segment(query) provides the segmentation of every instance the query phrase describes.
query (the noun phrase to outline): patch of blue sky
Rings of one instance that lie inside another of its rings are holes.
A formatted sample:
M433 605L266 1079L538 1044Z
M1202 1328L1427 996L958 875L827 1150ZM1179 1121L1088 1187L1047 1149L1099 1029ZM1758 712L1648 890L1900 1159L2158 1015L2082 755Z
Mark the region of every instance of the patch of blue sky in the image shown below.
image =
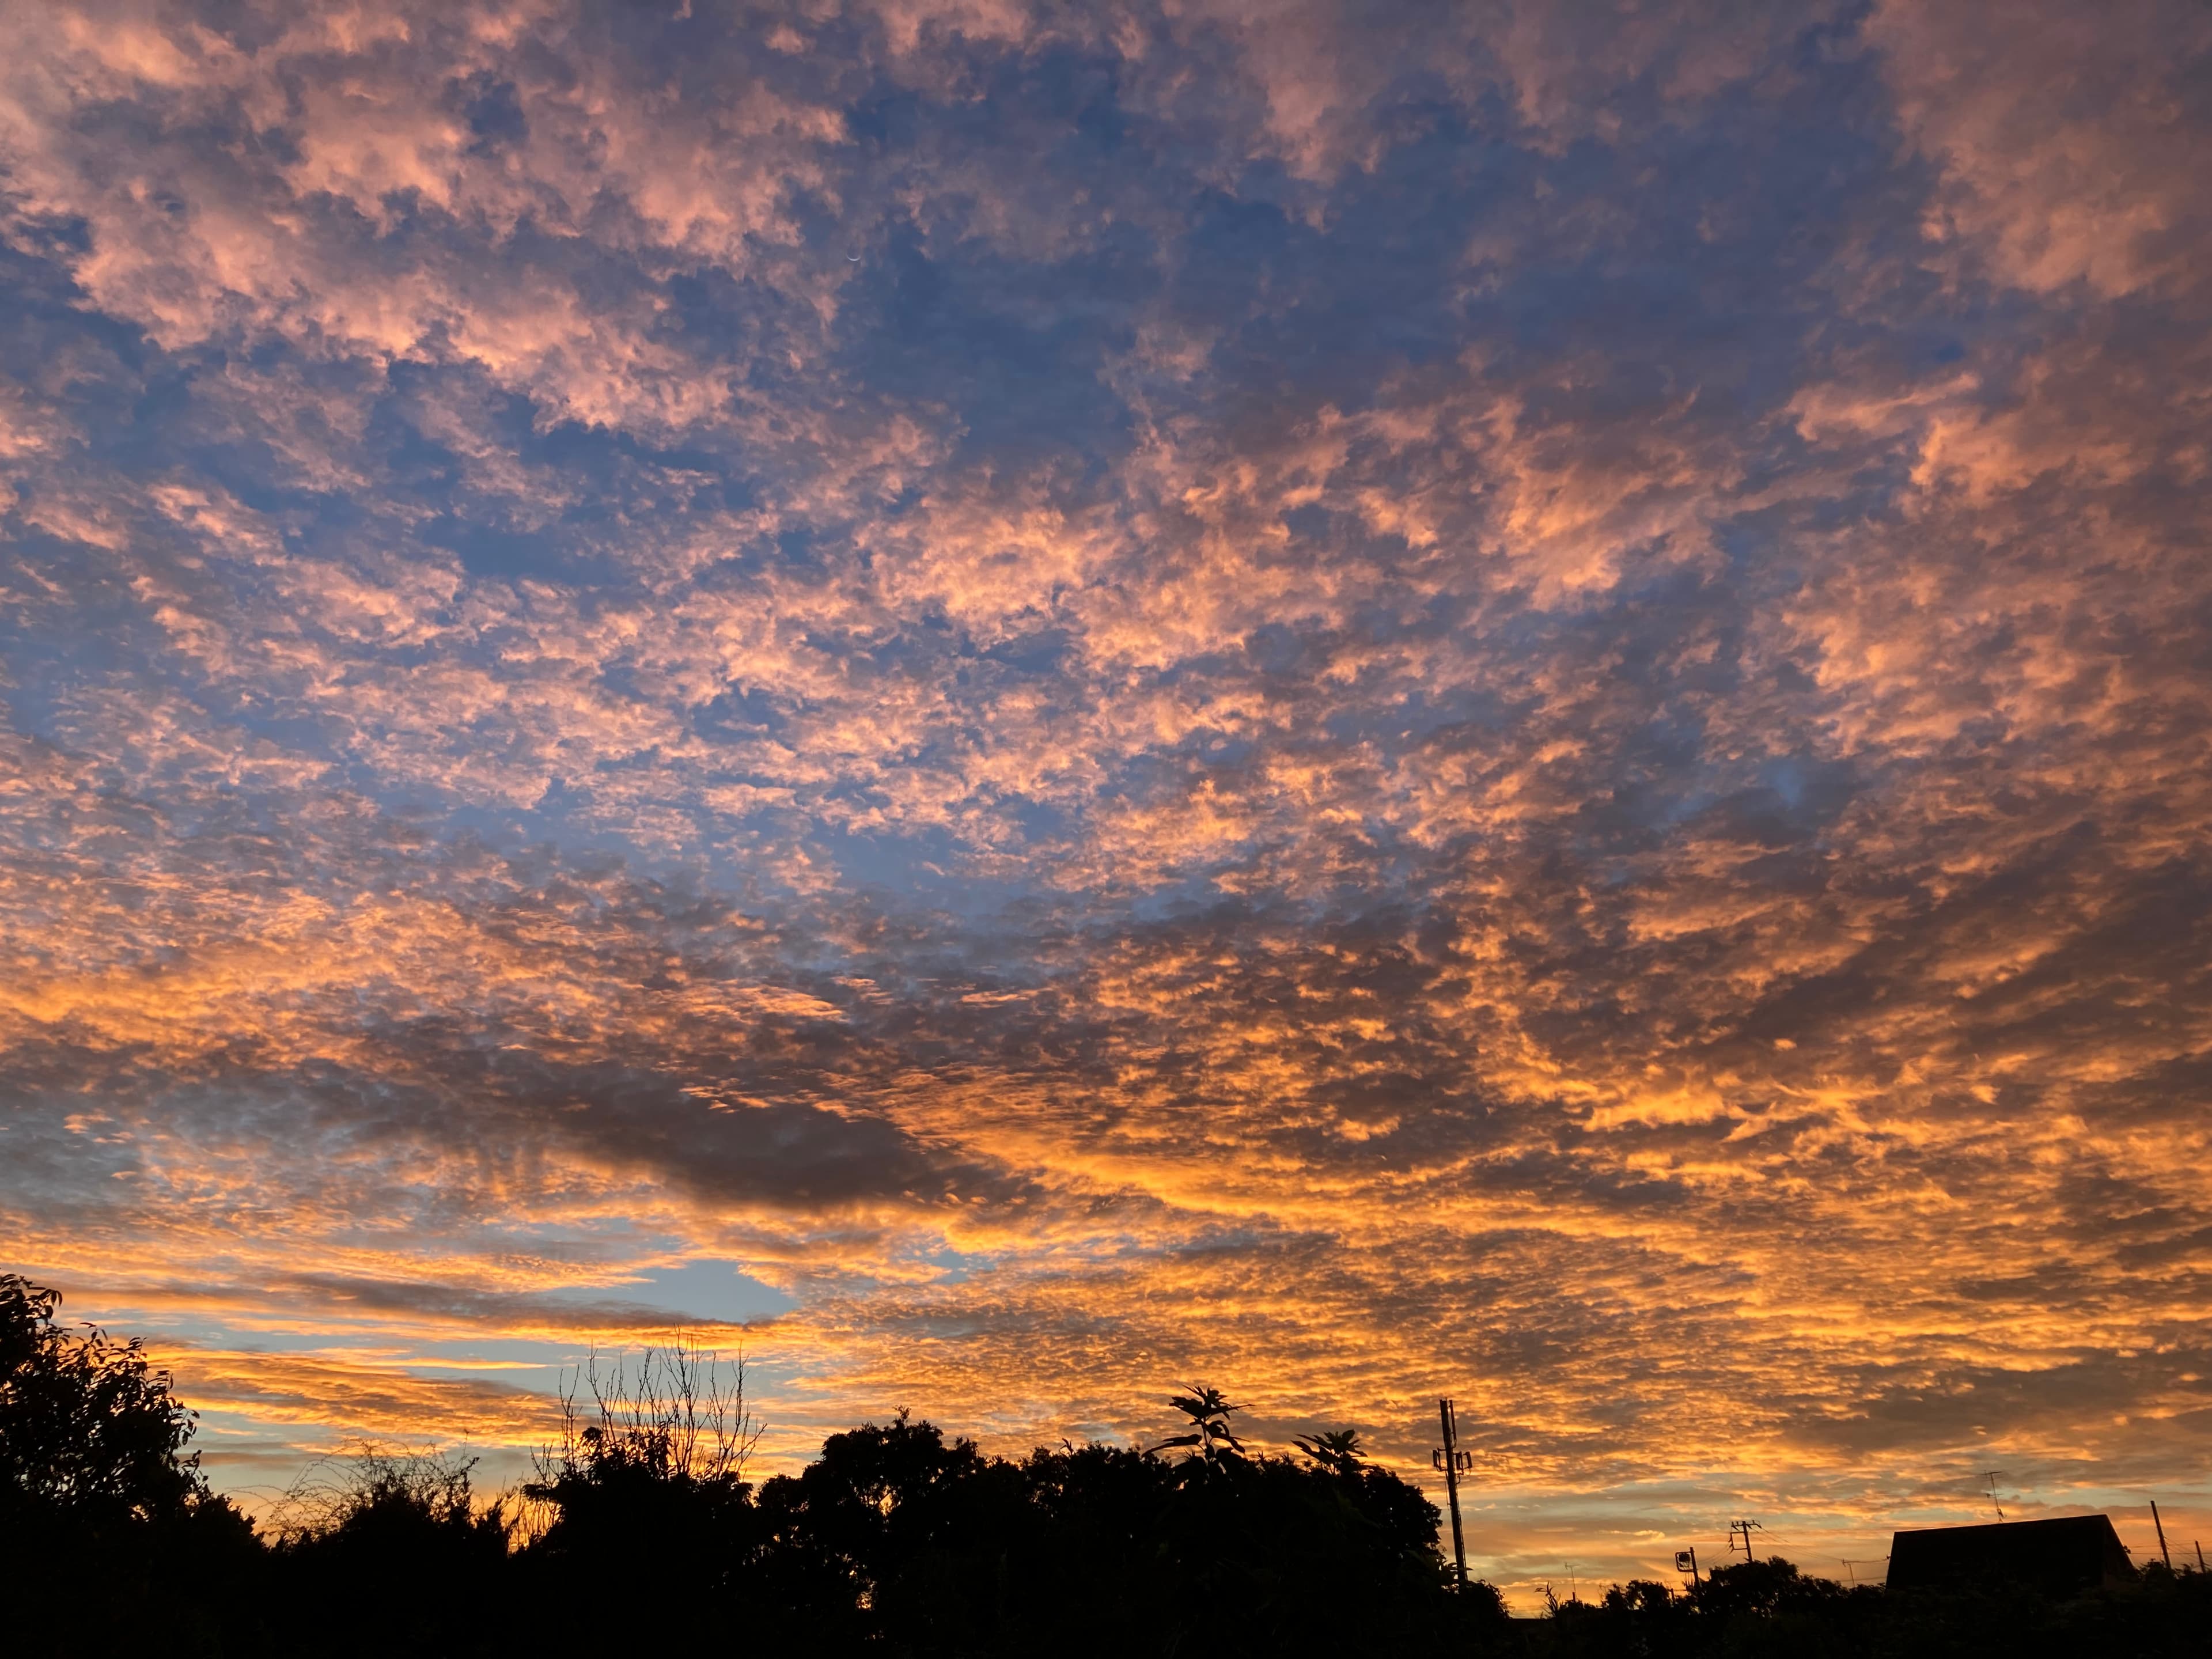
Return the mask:
M676 1324L708 1322L737 1324L772 1318L798 1307L797 1300L744 1273L734 1261L701 1259L669 1267L653 1268L603 1285L571 1287L543 1294L543 1299L552 1305L579 1308L620 1307L668 1315Z

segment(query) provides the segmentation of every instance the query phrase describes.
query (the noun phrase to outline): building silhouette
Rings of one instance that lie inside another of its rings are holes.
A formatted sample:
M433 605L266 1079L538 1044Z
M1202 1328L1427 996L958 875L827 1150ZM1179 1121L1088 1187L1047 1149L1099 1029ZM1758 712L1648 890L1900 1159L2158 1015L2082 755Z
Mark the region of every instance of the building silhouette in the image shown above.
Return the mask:
M1938 1528L1901 1530L1893 1534L1887 1581L1889 1589L1958 1589L1996 1583L2017 1584L2059 1598L2098 1588L2134 1583L2136 1575L2107 1515L2093 1515Z

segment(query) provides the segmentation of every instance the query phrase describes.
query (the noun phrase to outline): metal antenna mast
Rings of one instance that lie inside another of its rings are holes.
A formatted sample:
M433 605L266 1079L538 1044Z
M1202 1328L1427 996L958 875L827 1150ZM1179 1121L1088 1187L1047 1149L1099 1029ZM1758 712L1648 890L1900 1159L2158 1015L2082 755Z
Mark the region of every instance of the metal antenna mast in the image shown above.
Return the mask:
M1856 1583L1856 1565L1878 1565L1884 1558L1864 1558L1857 1559L1838 1558L1845 1566L1850 1584L1855 1588Z
M1439 1413L1443 1447L1432 1451L1432 1465L1444 1473L1452 1528L1456 1588L1464 1590L1467 1582L1462 1524L1459 1497L1458 1474L1472 1467L1472 1455L1459 1450L1454 1401L1448 1398L1439 1398Z

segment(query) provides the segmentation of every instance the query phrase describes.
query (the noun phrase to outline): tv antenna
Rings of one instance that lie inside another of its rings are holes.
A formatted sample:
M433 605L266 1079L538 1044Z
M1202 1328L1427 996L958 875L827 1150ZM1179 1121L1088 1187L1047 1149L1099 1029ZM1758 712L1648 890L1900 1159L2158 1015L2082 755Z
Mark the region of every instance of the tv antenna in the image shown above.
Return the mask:
M1729 1529L1730 1540L1729 1547L1731 1553L1740 1540L1747 1564L1754 1559L1751 1533L1755 1530L1765 1530L1762 1525L1755 1521L1741 1519L1730 1523Z
M2003 1522L2006 1518L1998 1497L1996 1483L2003 1471L1990 1471L1985 1475L1985 1484L1999 1522Z

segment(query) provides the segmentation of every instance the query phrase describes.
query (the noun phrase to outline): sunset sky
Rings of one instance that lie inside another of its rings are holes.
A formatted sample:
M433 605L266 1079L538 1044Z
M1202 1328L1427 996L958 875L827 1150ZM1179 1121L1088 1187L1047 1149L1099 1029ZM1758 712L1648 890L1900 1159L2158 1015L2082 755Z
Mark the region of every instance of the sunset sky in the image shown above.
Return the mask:
M349 1444L469 1445L503 1481L544 1437L560 1366L685 1325L748 1360L770 1468L902 1406L1001 1449L1168 1433L1172 1384L1202 1379L1249 1403L1259 1440L1346 1425L1428 1487L1437 1395L1454 1395L1470 1448L1470 1562L1526 1608L1546 1583L1656 1573L1742 1516L1813 1571L1875 1573L1892 1527L1992 1518L2106 1508L2142 1560L2154 1497L2179 1546L2212 1519L2212 13L2198 0L1384 3L809 0L793 4L21 3L0 33L0 1264L63 1288L65 1314L148 1334L197 1407L210 1474L256 1503Z

